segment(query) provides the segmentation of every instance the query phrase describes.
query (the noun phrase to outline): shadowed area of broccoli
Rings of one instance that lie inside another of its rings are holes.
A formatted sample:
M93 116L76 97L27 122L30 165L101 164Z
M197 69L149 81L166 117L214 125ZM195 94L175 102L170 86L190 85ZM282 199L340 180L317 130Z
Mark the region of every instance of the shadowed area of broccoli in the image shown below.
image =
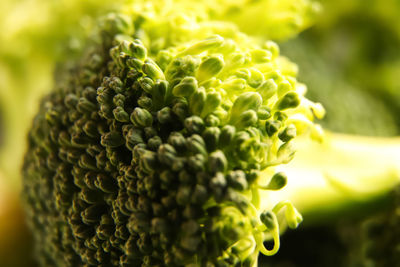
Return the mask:
M341 212L341 218L335 220L327 221L323 224L315 225L305 225L300 231L288 231L282 238L282 245L279 254L269 258L265 257L261 257L259 261L260 266L294 267L323 266L329 267L338 266L354 267L371 266L380 266L384 267L397 266L399 261L399 230L400 218L398 210L399 204L399 187L392 190L389 194L376 199L371 200L368 205L357 205L349 207L347 213ZM302 247L296 246L301 241ZM353 215L356 210L359 215Z

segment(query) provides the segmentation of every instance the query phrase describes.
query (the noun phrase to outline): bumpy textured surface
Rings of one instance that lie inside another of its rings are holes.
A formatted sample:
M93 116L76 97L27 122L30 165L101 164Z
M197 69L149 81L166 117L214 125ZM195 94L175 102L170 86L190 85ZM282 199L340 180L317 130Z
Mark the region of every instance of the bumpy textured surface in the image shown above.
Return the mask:
M259 47L254 40L240 33L230 24L202 21L198 18L190 19L175 13L153 15L152 10L128 15L111 15L104 20L95 41L79 62L59 75L55 90L44 99L29 136L29 146L24 165L24 195L30 224L35 236L38 259L42 266L180 266L192 264L196 266L251 266L256 262L259 251L269 254L262 244L263 240L272 238L279 243L279 229L276 215L280 209L286 208L286 218L290 227L296 227L302 218L287 201L259 214L259 170L290 161L294 153L291 142L297 133L310 129L315 136L319 131L310 123L314 115L322 115L321 107L303 99L304 86L296 82L294 66L279 55L278 47L271 41ZM264 190L278 190L286 184L285 176L279 173L274 175Z

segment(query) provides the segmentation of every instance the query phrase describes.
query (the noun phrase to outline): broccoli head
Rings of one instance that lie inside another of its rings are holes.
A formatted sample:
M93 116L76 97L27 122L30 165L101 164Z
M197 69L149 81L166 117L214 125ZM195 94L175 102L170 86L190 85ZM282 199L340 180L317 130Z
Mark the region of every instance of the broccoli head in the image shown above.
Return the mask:
M312 123L313 117L323 115L322 107L304 98L305 86L297 82L295 65L279 55L278 45L269 41L259 46L258 41L238 31L235 25L192 16L174 10L148 4L104 17L80 61L60 67L55 83L55 89L44 98L29 135L29 145L23 167L23 195L29 222L36 240L36 254L42 266L254 266L259 252L270 256L279 249L279 233L282 222L294 229L301 221L301 216L289 201L284 201L261 208L260 198L268 195L268 191L281 189L286 183L286 175L280 172L275 173L273 167L290 161L294 155L293 140L297 135L309 131L313 137L320 137L320 128ZM273 240L274 246L269 250L262 245L265 240ZM265 169L271 174L263 181L258 174Z

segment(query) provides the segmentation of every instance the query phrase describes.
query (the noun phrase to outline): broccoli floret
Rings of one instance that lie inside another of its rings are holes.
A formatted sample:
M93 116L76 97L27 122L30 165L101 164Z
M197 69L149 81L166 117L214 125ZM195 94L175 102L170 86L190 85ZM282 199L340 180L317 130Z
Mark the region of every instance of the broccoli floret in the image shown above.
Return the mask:
M320 137L320 128L312 123L313 117L324 115L321 106L304 99L305 86L295 80L292 64L280 57L277 45L272 42L261 45L254 39L237 31L234 25L225 22L209 21L200 17L188 17L172 8L168 11L159 6L139 5L123 13L113 14L103 20L96 35L80 61L59 71L55 90L44 98L29 135L29 145L23 168L23 194L29 221L35 237L38 261L44 266L249 266L256 264L259 251L270 256L278 251L280 225L284 223L294 229L303 219L290 202L284 201L264 207L260 205L260 194L268 198L268 190L280 190L286 183L286 176L272 167L289 162L294 157L293 138L309 130L315 138ZM263 244L264 240L274 240L273 249L267 250ZM261 179L259 175L260 170L267 170L268 179ZM278 214L285 209L285 220Z

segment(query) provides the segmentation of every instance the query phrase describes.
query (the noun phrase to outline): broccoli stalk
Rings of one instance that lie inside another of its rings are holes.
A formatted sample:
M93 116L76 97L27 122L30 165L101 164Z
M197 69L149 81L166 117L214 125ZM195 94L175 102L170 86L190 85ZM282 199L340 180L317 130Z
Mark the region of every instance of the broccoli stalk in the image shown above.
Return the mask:
M327 133L324 142L320 144L309 142L305 140L297 140L299 149L294 160L287 165L282 167L288 176L288 185L274 201L278 201L282 197L290 199L304 217L304 225L298 230L289 232L283 236L282 249L279 254L271 258L262 258L261 262L267 266L286 266L290 264L297 266L396 266L398 260L399 244L398 234L399 218L398 207L399 203L400 167L399 163L400 155L400 141L398 137L384 138L355 136L340 134ZM300 239L302 246L298 248Z
M288 176L288 184L284 191L288 195L284 197L290 198L299 210L311 221L318 223L326 222L347 212L352 212L355 217L369 212L361 208L364 204L369 205L387 194L400 183L400 142L399 137L367 137L342 134L326 133L324 141L320 143L310 142L306 140L298 140L298 151L294 160L282 168ZM359 215L356 207L360 208ZM312 198L308 196L312 194Z

